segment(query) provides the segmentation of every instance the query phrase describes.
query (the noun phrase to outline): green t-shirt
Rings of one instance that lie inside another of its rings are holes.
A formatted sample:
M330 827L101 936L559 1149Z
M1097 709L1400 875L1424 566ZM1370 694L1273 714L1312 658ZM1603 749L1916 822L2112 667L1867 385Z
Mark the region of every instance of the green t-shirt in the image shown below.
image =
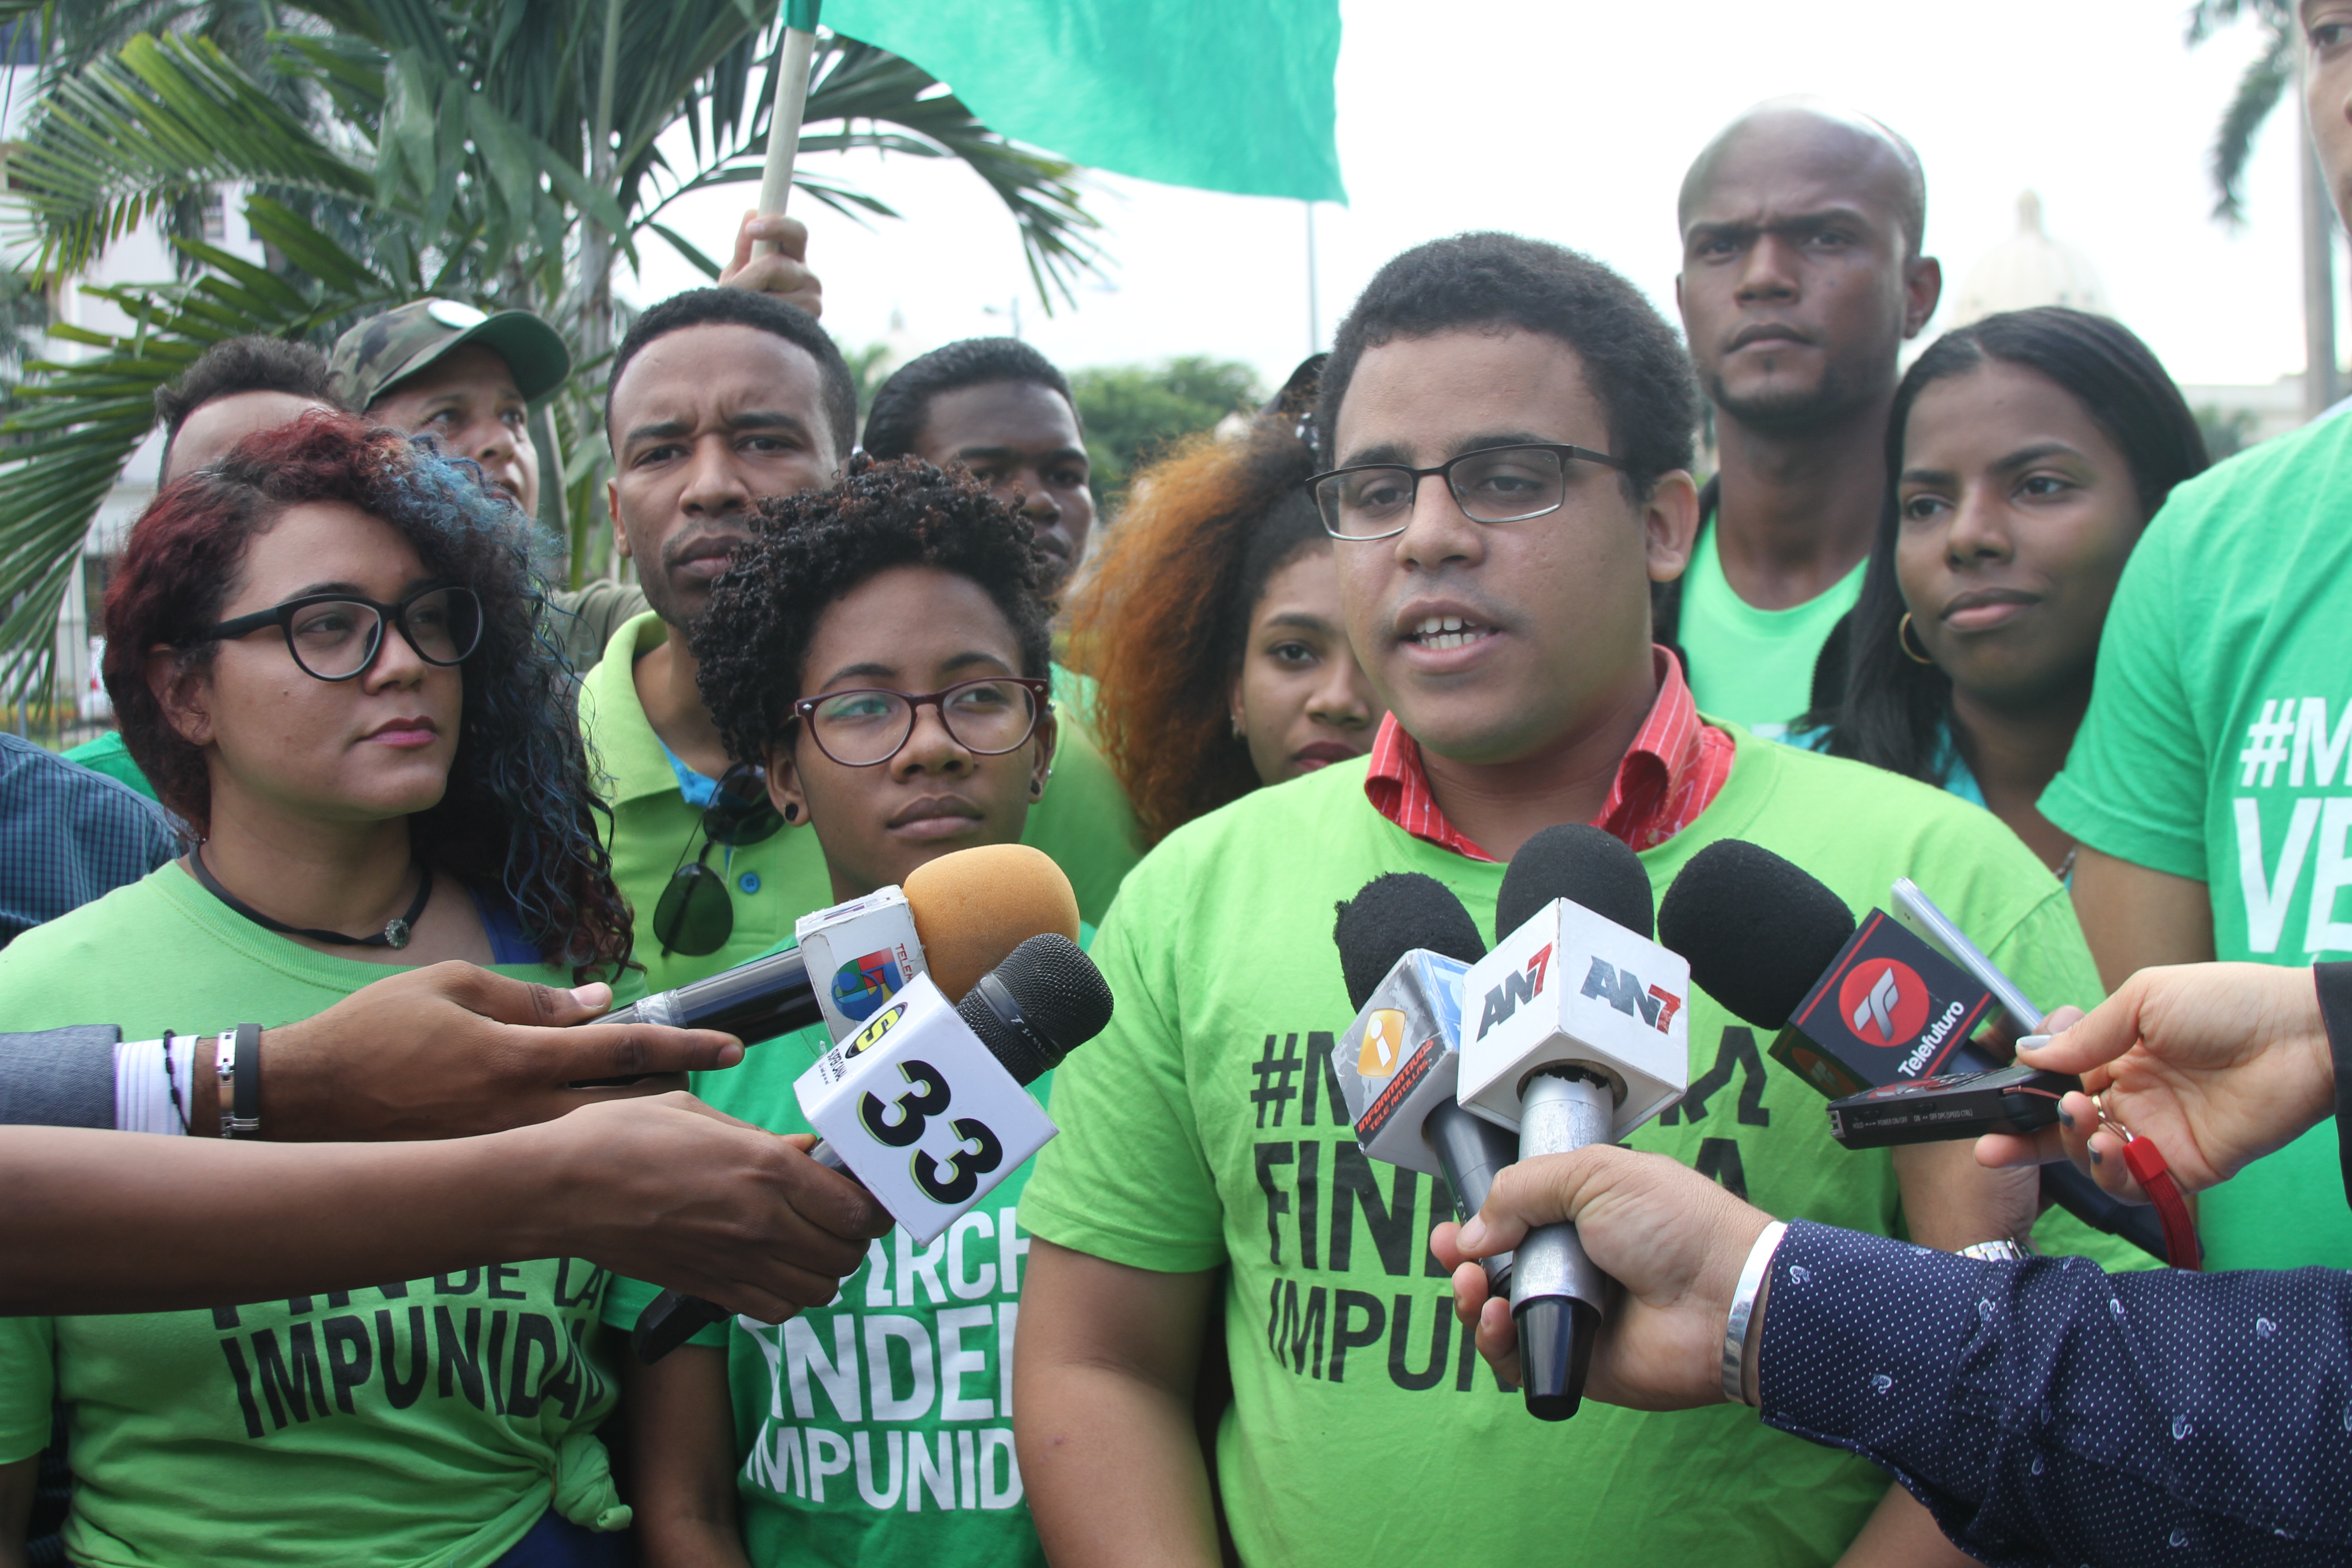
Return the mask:
M2298 966L2352 957L2352 420L2336 418L2265 443L2175 489L2128 561L2104 630L2092 701L2065 766L2039 801L2051 821L2101 853L2208 885L2218 958ZM2336 1131L2325 1124L2200 1198L2207 1268L2352 1267L2352 1215L2345 1205Z
M1775 737L1810 708L1815 663L1829 632L1857 601L1865 564L1860 563L1832 587L1806 603L1782 610L1758 609L1741 599L1725 576L1718 550L1719 528L1711 521L1701 530L1685 581L1678 639L1688 657L1688 677L1695 702L1704 712L1721 715L1748 726L1759 735Z
M110 731L62 753L68 760L118 780L152 800L159 799L152 784L131 756L119 731Z
M1330 935L1332 907L1382 872L1423 871L1448 885L1488 931L1504 866L1473 861L1410 837L1369 806L1360 761L1255 793L1171 834L1131 875L1092 950L1118 1005L1106 1033L1058 1070L1053 1109L1062 1134L1040 1153L1021 1216L1039 1238L1133 1267L1181 1273L1230 1264L1223 1315L1235 1395L1217 1436L1221 1495L1244 1560L1298 1563L1569 1563L1580 1568L1826 1563L1839 1556L1887 1489L1887 1476L1866 1460L1778 1433L1736 1406L1650 1415L1589 1404L1567 1425L1537 1423L1481 1369L1470 1338L1455 1332L1447 1279L1425 1244L1451 1201L1412 1173L1368 1161L1350 1133L1329 1053L1351 1016ZM1730 779L1695 825L1641 857L1660 892L1698 848L1726 836L1753 839L1801 864L1857 909L1885 902L1894 878L1911 875L2032 994L2052 1005L2095 1001L2099 982L2064 892L1998 820L1924 784L1731 731L1738 749ZM1691 1164L1772 1213L1890 1235L1901 1229L1898 1186L1887 1152L1847 1152L1830 1138L1821 1094L1764 1057L1767 1041L1697 992L1690 999L1691 1088L1680 1105L1630 1138ZM2104 1238L2093 1254L2121 1264L2129 1249Z
M723 872L735 915L730 940L718 951L701 957L663 952L651 925L662 891L679 865L701 849L700 812L687 803L667 752L646 716L631 674L635 659L664 641L667 627L651 611L624 624L604 660L583 679L581 720L613 818L612 855L614 879L635 912L635 960L645 965L648 990L662 991L748 962L790 941L796 918L835 902L821 847L809 826L787 826L759 844L714 850L707 863ZM1090 736L1079 723L1064 722L1054 769L1043 798L1030 811L1023 841L1051 856L1073 884L1083 920L1097 921L1140 851L1133 810Z
M1034 1160L1023 1165L926 1248L914 1248L902 1230L870 1244L866 1262L844 1282L834 1304L771 1327L739 1318L699 1332L691 1343L727 1348L740 1525L753 1568L795 1563L923 1563L929 1568L994 1568L1044 1563L1020 1479L1011 1427L1011 1354L1018 1312L1019 1274L1030 1245L1015 1213ZM831 1042L820 1025L759 1047L736 1069L691 1075L692 1091L717 1110L780 1133L810 1132L792 1086ZM605 1300L604 1321L625 1332L659 1288L615 1277ZM1051 1071L1029 1086L1041 1105L1048 1100Z
M348 1292L182 1312L0 1320L0 1463L37 1453L49 1438L53 1394L68 1405L68 1456L78 1481L64 1542L73 1562L111 1568L182 1568L192 1563L315 1564L321 1562L468 1568L496 1561L552 1506L579 1523L625 1524L594 1429L614 1404L614 1373L595 1330L605 1272L578 1258L500 1265ZM19 938L0 953L0 1017L19 1031L108 1021L133 1039L251 1021L268 1026L309 1016L396 969L321 954L251 924L209 896L175 862ZM561 985L570 975L544 965L509 965L499 972ZM236 1224L235 1193L222 1194L222 1224Z

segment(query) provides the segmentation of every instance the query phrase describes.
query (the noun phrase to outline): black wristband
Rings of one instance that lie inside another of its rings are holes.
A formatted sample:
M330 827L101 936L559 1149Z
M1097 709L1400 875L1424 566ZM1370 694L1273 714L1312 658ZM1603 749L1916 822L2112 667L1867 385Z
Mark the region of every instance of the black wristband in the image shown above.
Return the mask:
M237 1026L234 1079L232 1127L237 1139L258 1138L260 1126L259 1083L260 1072L258 1041L260 1026L249 1022Z
M2352 963L2315 963L2314 968L2320 1013L2329 1041L2334 1068L2340 1163L2345 1181L2347 1205L2352 1205Z

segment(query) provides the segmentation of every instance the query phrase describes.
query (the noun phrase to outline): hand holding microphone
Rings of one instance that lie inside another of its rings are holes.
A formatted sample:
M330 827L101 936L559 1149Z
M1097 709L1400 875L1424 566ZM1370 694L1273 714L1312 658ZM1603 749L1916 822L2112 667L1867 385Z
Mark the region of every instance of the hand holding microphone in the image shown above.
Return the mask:
M720 1028L752 1045L823 1022L839 1041L812 1072L834 1062L835 1075L902 1021L926 1023L944 1038L928 1064L934 1076L994 1069L1000 1086L1006 1074L1023 1101L1009 1113L1051 1125L1018 1086L1026 1084L1108 1022L1109 999L1097 973L1075 945L1078 913L1068 880L1048 857L1023 845L981 847L941 857L909 874L901 899L887 889L802 921L800 946L643 1000L626 1012L641 1020ZM960 1160L947 1146L912 1148L907 1179L926 1173L940 1192L961 1194L968 1175L971 1191L958 1200L967 1208L1034 1150L1031 1142L1008 1164L997 1125L971 1117L968 1102L939 1123L949 1131L968 1121L999 1142L992 1160L989 1142L971 1137ZM728 1313L709 1301L667 1290L641 1314L632 1340L639 1358L650 1363ZM896 1089L876 1117L902 1149L941 1141L928 1121L954 1093L954 1084L910 1082ZM857 1180L856 1163L820 1142L809 1157L828 1171ZM1049 934L1061 947L1016 955ZM902 1221L907 1205L877 1193ZM912 1202L939 1203L917 1186ZM1086 1023L1097 993L1101 1015ZM1073 1012L1072 995L1087 1004Z
M1633 851L1612 836L1585 825L1561 825L1537 833L1513 857L1497 898L1497 928L1512 928L1465 978L1460 1099L1467 1108L1517 1132L1520 1163L1621 1139L1679 1098L1687 1084L1689 966L1652 941L1652 895L1647 873ZM1605 1283L1570 1221L1536 1228L1515 1247L1510 1304L1517 1329L1526 1408L1541 1420L1567 1420L1578 1409L1604 1305Z
M1503 1247L1527 1248L1527 1238L1559 1222L1571 1220L1591 1262L1622 1287L1613 1310L1598 1327L1584 1392L1605 1404L1651 1411L1692 1408L1724 1402L1722 1363L1726 1321L1744 1262L1770 1217L1668 1156L1601 1145L1518 1163L1502 1173L1478 1215L1466 1225L1442 1224L1432 1235L1432 1251L1452 1268L1455 1314L1501 1381L1521 1378L1520 1337L1503 1300L1492 1294L1476 1258Z
M1689 960L1693 981L1736 1016L1773 1036L1768 1053L1831 1100L1832 1133L1851 1148L1937 1140L1951 1123L1937 1121L1939 1098L1959 1113L1941 1138L1973 1136L1985 1121L2021 1126L2055 1117L2057 1084L2031 1063L2005 1068L1969 1038L1979 1024L2010 1009L2027 1009L2026 1027L2040 1021L2031 1004L1913 888L1911 897L1958 946L1940 952L1892 916L1874 909L1859 926L1839 894L1786 858L1745 840L1725 839L1702 848L1680 871L1659 910L1662 940ZM2168 1256L2166 1236L2151 1215L2119 1203L2077 1172L2062 1164L2043 1168L2040 1193L2095 1229L2120 1237L2159 1258ZM1862 1124L1910 1108L1910 1119Z
M2142 969L2086 1016L2053 1016L2046 1044L2021 1042L2020 1059L2045 1070L2080 1075L2084 1091L2068 1095L2059 1108L2073 1121L2023 1136L1992 1134L1978 1141L1977 1156L1989 1166L2032 1164L2070 1158L2110 1193L2136 1205L2149 1201L2126 1167L2120 1136L2104 1129L2089 1094L2100 1093L2110 1115L2160 1148L2179 1186L2193 1193L2227 1180L2250 1163L2280 1148L2336 1110L2336 1078L2314 970L2248 963L2210 963Z

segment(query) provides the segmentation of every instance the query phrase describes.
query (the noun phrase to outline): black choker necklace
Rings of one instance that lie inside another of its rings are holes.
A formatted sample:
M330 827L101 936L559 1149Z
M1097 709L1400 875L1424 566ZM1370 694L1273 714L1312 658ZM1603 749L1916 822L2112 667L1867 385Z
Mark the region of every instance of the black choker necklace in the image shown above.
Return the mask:
M433 882L432 873L421 859L415 862L421 884L406 912L387 921L381 933L362 938L327 930L291 927L261 913L226 889L206 868L199 847L191 853L190 861L199 884L239 915L272 931L343 946L404 949L410 942L415 924L425 908Z

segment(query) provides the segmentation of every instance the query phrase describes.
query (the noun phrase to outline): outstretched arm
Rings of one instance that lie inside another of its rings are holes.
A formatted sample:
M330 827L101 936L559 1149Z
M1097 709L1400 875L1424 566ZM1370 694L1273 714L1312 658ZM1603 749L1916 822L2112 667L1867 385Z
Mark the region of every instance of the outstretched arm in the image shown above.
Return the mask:
M2321 1270L2204 1276L2168 1271L2108 1276L2081 1258L1988 1263L1799 1221L1778 1244L1748 1341L1743 1388L1768 1423L1822 1444L1848 1448L1906 1477L1946 1532L1987 1561L2116 1561L2198 1542L2211 1561L2340 1562L2352 1542L2352 1500L2318 1479L2352 1470L2352 1275ZM1511 1247L1535 1225L1574 1218L1591 1259L1624 1287L1596 1345L1588 1394L1610 1403L1659 1410L1720 1402L1724 1331L1740 1273L1769 1217L1668 1158L1601 1146L1509 1167L1469 1225L1437 1226L1431 1245L1454 1269L1457 1310L1500 1376L1516 1373L1517 1351L1507 1301L1488 1299L1483 1271L1467 1260Z
M573 1255L772 1322L829 1300L890 1219L861 1187L808 1159L809 1139L781 1139L677 1094L589 1106L548 1123L486 1136L435 1142L284 1146L50 1128L0 1128L0 1310L13 1315L164 1310L358 1287L389 1279L413 1279L492 1262Z

